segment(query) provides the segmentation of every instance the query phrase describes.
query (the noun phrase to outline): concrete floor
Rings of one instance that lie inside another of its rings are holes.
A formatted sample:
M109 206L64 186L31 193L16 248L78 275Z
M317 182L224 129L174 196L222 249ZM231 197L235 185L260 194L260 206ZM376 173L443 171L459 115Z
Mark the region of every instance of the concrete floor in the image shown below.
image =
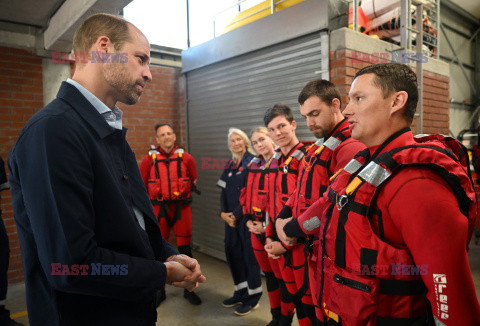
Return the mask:
M166 292L167 298L157 309L160 321L157 325L182 326L186 325L197 326L236 325L234 326L266 325L271 320L265 283L263 279L264 294L260 301L260 308L246 316L240 317L233 314L234 308L225 308L221 306L222 300L233 295L233 284L227 264L224 262L201 253L194 253L195 257L199 260L204 274L207 278L207 282L201 285L196 292L203 300L203 304L199 306L191 306L183 297L183 289L167 286ZM15 320L25 325L29 325L26 314L25 287L23 283L10 286L6 305ZM477 298L480 301L480 245L475 245L472 240L469 253L470 265L476 288ZM297 326L298 322L295 318L292 325Z

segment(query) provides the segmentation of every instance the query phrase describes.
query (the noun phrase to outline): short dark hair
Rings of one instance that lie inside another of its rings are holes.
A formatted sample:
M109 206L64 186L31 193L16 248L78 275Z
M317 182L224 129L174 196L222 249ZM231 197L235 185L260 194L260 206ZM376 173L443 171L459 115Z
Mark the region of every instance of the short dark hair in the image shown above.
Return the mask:
M174 130L172 126L168 123L159 123L161 124L156 124L155 127L155 132L157 133L159 128L164 127L162 126L166 126L170 127L173 132L174 132Z
M264 122L265 126L269 126L268 125L272 120L278 116L284 116L291 124L294 120L293 114L291 109L288 105L282 104L275 104L274 106L268 109L265 113L264 118Z
M404 64L398 63L381 63L368 66L360 70L355 74L354 79L362 75L371 73L375 75L374 84L381 89L384 97L385 98L395 92L404 91L408 94L408 97L403 114L408 123L412 122L415 114L418 100L418 92L417 77L410 67Z
M306 100L312 96L316 96L322 100L326 104L330 106L333 100L337 99L341 102L341 97L339 92L333 83L327 80L319 79L308 82L304 87L300 93L298 97L298 101L300 105L303 105Z

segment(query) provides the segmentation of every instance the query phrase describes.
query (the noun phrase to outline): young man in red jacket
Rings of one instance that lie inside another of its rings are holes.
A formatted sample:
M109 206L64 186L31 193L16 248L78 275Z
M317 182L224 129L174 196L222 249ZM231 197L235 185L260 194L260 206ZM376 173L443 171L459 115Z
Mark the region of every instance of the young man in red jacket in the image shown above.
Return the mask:
M361 142L352 139L348 122L341 112L341 97L334 84L326 80L319 79L307 83L298 96L301 114L305 117L308 127L319 140L307 148L307 152L301 161L298 170L298 176L296 188L277 218L297 217L322 196L329 184L330 177L349 162L357 152L365 148ZM322 312L311 295L314 291L318 241L315 236L293 246L282 244L291 251L291 261L297 287L297 293L306 308L306 313L312 321L316 318L322 321Z
M317 273L316 297L330 325L389 325L402 323L408 325L480 325L480 308L476 296L467 256L468 244L472 234L476 213L475 193L462 156L455 149L460 144L439 136L416 141L410 129L418 99L416 76L408 66L396 63L370 65L356 73L349 95L350 101L344 112L352 130L352 137L364 143L369 148L360 152L335 178L323 197L296 220L277 220L277 233L283 241L294 245L297 237L307 234L316 234L321 240Z
M305 152L305 145L298 140L295 132L297 125L289 106L281 104L275 104L272 108L268 109L264 116L264 122L272 139L279 147L276 151L269 165L268 186L268 221L265 232L266 240L265 250L269 257L269 261L275 275L279 280L281 288L281 317L278 325L290 325L296 308L297 317L300 326L310 325L310 321L301 301L295 294L298 292L292 267L288 258L290 254L276 236L274 225L275 218L281 210L290 196L296 188L298 168Z
M140 171L158 220L163 237L168 240L172 228L174 232L179 252L192 258L191 245L192 228L191 197L191 191L195 188L197 176L196 164L192 156L175 144L176 136L172 127L166 123L155 125L157 148L149 152L143 159L140 166ZM184 291L184 297L193 305L201 305L201 300L194 292ZM164 290L159 292L157 305L166 298Z

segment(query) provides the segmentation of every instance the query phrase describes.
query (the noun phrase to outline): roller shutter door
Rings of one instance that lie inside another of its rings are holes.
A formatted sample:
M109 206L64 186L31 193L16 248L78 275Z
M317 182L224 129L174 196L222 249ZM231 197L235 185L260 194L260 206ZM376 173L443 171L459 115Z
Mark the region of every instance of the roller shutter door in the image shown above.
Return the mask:
M198 174L198 185L202 192L202 196L196 196L192 205L193 213L193 243L201 251L224 260L224 223L219 216L219 207L220 189L215 185L223 170L223 163L231 157L227 144L227 132L230 127L236 127L243 130L249 135L253 128L263 124L263 116L266 109L277 103L284 103L292 108L298 125L296 134L300 140L314 140L299 112L297 98L300 91L307 82L327 75L321 73L323 60L323 70L328 64L328 46L321 46L328 42L328 34L316 32L209 65L186 73L188 130L188 143L190 152L197 162Z

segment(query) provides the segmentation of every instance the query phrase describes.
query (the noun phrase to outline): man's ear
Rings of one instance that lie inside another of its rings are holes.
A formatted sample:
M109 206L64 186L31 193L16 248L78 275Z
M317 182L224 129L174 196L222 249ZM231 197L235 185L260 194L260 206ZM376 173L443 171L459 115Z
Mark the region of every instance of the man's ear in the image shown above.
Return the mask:
M295 130L297 126L296 122L294 119L291 124L293 128L293 130Z
M332 110L332 113L334 113L337 111L335 110L340 110L341 108L341 104L339 99L335 98L332 101L330 106Z
M95 47L97 51L104 52L106 53L109 52L109 48L113 45L112 44L110 40L107 36L100 36L97 40L95 44Z
M392 98L391 113L392 115L400 111L405 109L406 103L408 99L408 95L406 91L401 91L394 93L394 94Z
M110 62L110 60L107 54L107 53L111 54L115 52L114 47L112 43L109 38L110 37L104 36L100 36L94 45L94 51L96 51L97 55L102 61L103 62Z

